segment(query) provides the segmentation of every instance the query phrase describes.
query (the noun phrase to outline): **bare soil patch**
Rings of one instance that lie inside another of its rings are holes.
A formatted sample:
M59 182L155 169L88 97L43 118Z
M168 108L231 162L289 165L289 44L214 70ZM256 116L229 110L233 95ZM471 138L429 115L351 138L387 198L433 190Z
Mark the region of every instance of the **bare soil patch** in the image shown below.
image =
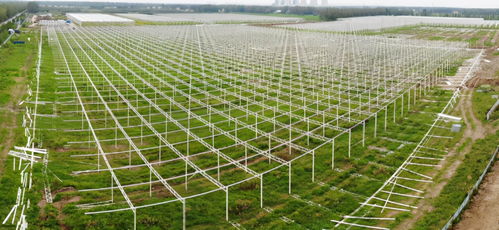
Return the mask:
M452 229L459 230L499 230L499 165L497 162L492 169L492 170L485 178L480 187L478 194L474 196L467 210L466 209L461 217L461 221Z
M73 196L69 197L64 197L60 200L52 204L57 210L58 211L57 220L61 229L69 229L64 223L65 216L62 211L64 207L70 203L78 202L82 199L81 198L80 196ZM52 196L54 197L59 193L65 192L69 192L78 191L73 187L63 187L53 192ZM46 200L42 199L37 205L41 208L41 213L40 217L44 217L45 216L44 209L47 204Z
M425 198L421 202L418 208L412 211L413 217L400 224L397 229L409 229L427 212L432 210L431 198L437 197L448 182L450 178L454 175L456 171L463 161L465 155L471 151L472 144L478 139L483 138L487 135L496 131L498 129L488 125L483 125L481 121L477 118L475 116L472 110L472 90L466 90L457 108L461 113L467 127L461 139L453 148L449 150L448 158L456 157L456 160L448 164L443 166L444 174L440 176L439 182L434 184L426 190ZM471 138L471 143L468 143L464 149L459 153L458 148L470 140ZM499 217L499 213L497 213L496 217ZM470 128L475 125L474 129Z
M14 144L15 140L15 135L17 124L17 118L19 114L19 107L18 102L23 96L26 91L26 85L24 84L25 78L23 77L17 77L13 79L17 82L15 85L11 87L10 92L11 98L7 104L0 109L6 110L5 111L3 122L0 122L0 126L4 128L7 133L6 138L2 142L0 146L0 176L3 174L4 162L7 158L7 154Z
M0 120L0 127L5 128L3 131L7 132L5 139L1 141L0 146L0 177L2 176L4 167L4 163L7 158L7 154L14 144L16 136L17 120L20 110L19 102L25 94L26 90L26 78L28 74L28 70L33 64L33 54L30 54L24 61L25 64L20 68L20 72L18 76L14 78L15 84L9 89L9 93L11 97L8 103L1 107L0 109L6 111L2 120Z

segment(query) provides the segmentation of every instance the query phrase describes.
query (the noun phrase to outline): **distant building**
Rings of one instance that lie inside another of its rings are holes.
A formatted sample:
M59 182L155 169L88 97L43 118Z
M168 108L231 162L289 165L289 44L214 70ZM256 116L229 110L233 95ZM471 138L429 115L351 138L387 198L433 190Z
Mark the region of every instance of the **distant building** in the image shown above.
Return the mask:
M328 6L329 5L328 0L321 0L321 5L324 6Z
M303 5L307 5L306 0L275 0L273 4L275 6L292 6Z
M312 6L317 6L318 4L318 0L310 0L309 5Z

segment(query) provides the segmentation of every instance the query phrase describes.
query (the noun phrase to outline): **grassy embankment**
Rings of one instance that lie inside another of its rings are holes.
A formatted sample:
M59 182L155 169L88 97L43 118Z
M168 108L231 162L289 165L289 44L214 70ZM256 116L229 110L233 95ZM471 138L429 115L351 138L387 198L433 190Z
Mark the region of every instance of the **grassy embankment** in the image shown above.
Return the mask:
M0 48L0 141L0 178L0 206L1 204L0 215L2 218L6 216L15 202L18 187L20 183L19 171L12 170L13 164L13 157L7 157L7 152L15 145L21 145L27 141L23 133L23 129L21 125L23 112L27 102L22 105L18 103L27 97L27 85L33 83L37 56L38 38L38 30L34 29L27 29L20 35L15 35L17 40L24 40L27 44L14 45L8 42L5 47ZM40 184L41 172L40 165L34 165L33 186L31 191L24 194L30 199L32 208L26 211L28 219L32 220L38 216L38 211L35 204L40 200L42 188ZM16 225L5 225L1 228L14 229Z

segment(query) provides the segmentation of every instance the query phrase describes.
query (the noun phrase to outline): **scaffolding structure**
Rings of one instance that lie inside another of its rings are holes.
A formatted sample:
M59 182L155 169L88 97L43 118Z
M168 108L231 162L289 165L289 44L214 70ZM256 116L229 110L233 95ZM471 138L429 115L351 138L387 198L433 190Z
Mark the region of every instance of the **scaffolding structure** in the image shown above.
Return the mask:
M70 141L70 145L86 145L95 149L95 153L72 155L76 158L92 159L97 167L73 172L77 174L109 173L110 185L105 187L80 189L81 192L109 191L111 204L116 200L114 192L118 191L127 206L86 212L90 214L130 211L134 214L134 229L136 225L137 210L179 201L183 211L183 228L186 228L186 202L190 199L219 191L225 192L226 221L229 220L229 189L251 180L259 180L260 208L264 206L264 175L279 169L288 168L288 193L292 193L292 163L306 157L312 162L311 181L315 180L316 151L322 148L330 148L331 170L335 169L335 154L356 155L351 150L352 144L365 144L367 122L374 122L374 138L378 131L378 114L384 113L384 130L389 125L386 114L393 113L394 123L396 116L403 116L430 87L434 86L455 61L467 54L464 44L458 43L421 41L357 35L347 33L331 34L238 25L108 27L73 27L57 23L46 22L44 27L57 62L56 72L59 76L60 107L65 115L72 116L65 131L88 137L83 140ZM148 202L134 199L126 190L145 187L151 198L157 187L171 195L161 201ZM191 191L188 186L194 178L207 184L202 191ZM353 130L362 130L361 138L357 141L352 140ZM334 152L338 145L346 146L348 151L339 153ZM385 183L394 185L401 177L395 176ZM338 143L338 138L346 136L349 143ZM383 208L389 209L390 199L386 199ZM168 165L183 166L171 169ZM361 207L370 204L368 199ZM344 218L355 218L353 214Z
M465 65L461 71L465 71L465 75L442 110L435 119L426 133L408 157L382 186L362 203L358 208L348 215L343 216L342 220L331 220L336 223L335 227L343 225L350 227L354 226L372 229L389 229L387 228L349 222L349 220L364 219L374 219L380 221L392 221L396 219L392 218L379 218L366 216L376 213L382 213L386 210L401 212L402 211L408 212L418 207L406 202L401 202L393 201L398 197L420 199L424 199L424 190L409 183L412 182L433 183L433 177L424 173L418 172L420 167L427 168L440 168L448 153L448 150L432 147L431 143L431 139L452 138L447 136L435 135L439 131L449 132L444 125L449 116L441 116L441 114L450 113L453 109L462 93L462 89L466 87L466 82L471 79L479 68L484 52L483 48L475 57L470 60L469 65ZM402 192L394 192L394 188L403 188ZM372 212L375 208L379 209L379 212Z

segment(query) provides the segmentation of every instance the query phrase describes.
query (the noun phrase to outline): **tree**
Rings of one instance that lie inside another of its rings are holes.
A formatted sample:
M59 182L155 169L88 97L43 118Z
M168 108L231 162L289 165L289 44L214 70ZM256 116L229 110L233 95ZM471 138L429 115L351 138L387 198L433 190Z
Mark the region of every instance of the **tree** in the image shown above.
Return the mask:
M4 20L8 19L7 10L6 8L2 8L0 5L0 22L4 21Z
M35 13L39 11L39 7L38 3L34 2L29 2L27 5L27 11L31 13Z

